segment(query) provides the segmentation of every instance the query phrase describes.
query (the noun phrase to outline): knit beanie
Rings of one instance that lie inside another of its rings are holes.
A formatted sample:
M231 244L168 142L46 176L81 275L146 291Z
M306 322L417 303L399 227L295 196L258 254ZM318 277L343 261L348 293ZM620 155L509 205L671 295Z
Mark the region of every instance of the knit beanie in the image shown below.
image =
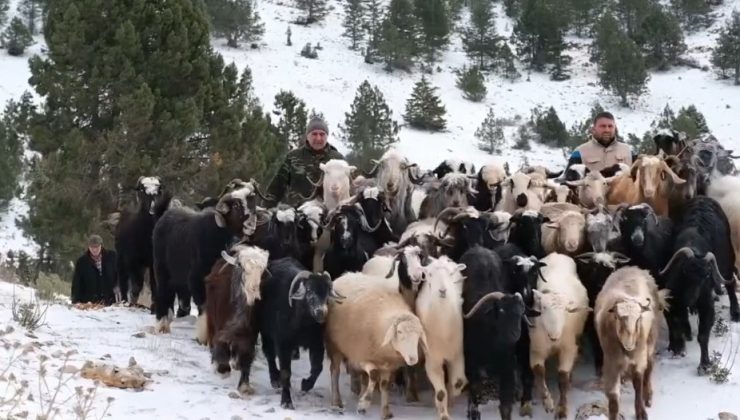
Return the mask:
M318 129L324 131L328 136L329 132L328 127L325 121L319 117L314 117L309 121L306 132L307 135L313 131Z

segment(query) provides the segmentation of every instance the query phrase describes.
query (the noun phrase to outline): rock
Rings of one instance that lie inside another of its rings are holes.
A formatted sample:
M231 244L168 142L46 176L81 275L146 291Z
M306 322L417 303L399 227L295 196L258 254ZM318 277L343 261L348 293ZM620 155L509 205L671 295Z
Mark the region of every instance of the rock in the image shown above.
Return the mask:
M140 332L133 334L132 337L139 338L144 338L146 337L146 333L144 332Z
M228 397L234 399L239 399L242 397L237 392L233 391L232 391L228 393Z
M51 357L56 358L62 358L60 357L64 356L64 352L61 350L57 350L51 354Z
M243 418L242 417L237 415L233 415L230 419L231 420L243 420Z
M720 412L718 415L720 420L738 420L738 416L732 413L728 412Z
M105 354L99 358L102 360L106 359L110 359L113 357L109 354Z
M39 338L35 335L29 332L26 332L25 335L26 336L33 339L37 339Z
M12 326L8 325L1 333L0 331L0 335L4 335L9 334L15 331L15 330Z

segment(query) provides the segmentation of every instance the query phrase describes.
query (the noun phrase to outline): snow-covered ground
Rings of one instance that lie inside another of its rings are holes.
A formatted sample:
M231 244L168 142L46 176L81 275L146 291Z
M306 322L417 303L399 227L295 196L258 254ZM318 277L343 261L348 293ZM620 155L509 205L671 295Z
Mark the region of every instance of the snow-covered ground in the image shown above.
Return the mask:
M131 356L153 379L142 391L114 389L101 386L98 390L93 418L99 418L109 396L114 398L108 411L112 419L148 418L177 419L226 419L230 418L255 419L308 419L341 418L330 406L328 360L314 390L304 394L299 390L298 381L310 373L306 353L301 353L301 360L293 362L293 395L296 411L281 410L279 392L271 388L265 360L259 350L252 372L252 381L257 394L244 398L235 393L239 372L224 380L211 369L208 349L194 342L194 317L175 320L171 335L152 335L153 316L140 309L113 307L97 310L79 310L63 304L50 305L46 317L46 325L29 334L11 319L12 296L25 301L31 299L33 290L0 281L0 393L1 399L7 388L12 392L7 380L12 372L18 381L28 380L32 400L26 396L11 414L8 407L0 406L0 417L28 410L32 419L40 407L38 366L40 355L49 356L47 381L53 393L63 354L74 350L67 364L79 369L87 360L127 367ZM733 365L729 383L718 385L696 374L699 354L697 342L688 342L688 356L675 360L664 354L659 355L653 377L654 395L653 407L648 409L649 417L656 419L714 419L723 411L740 413L740 364ZM570 419L580 405L606 399L603 393L593 389L593 368L588 356L583 356L573 376L573 387L569 395ZM428 419L437 417L431 392L421 392L421 402L409 404L399 392L391 394L391 410L398 419ZM375 418L379 416L377 395L369 412L364 417L355 413L357 398L349 391L349 379L342 369L341 384L345 406L343 418ZM734 357L740 344L740 324L732 324L730 333L722 337L712 336L710 350L723 351L725 359ZM63 401L73 394L76 386L91 387L93 382L67 372L62 379L72 378L60 391L57 401ZM622 388L621 410L627 419L634 417L632 384L628 380ZM454 418L465 418L466 399L464 395L457 399L451 413ZM481 406L483 418L498 418L498 401ZM76 398L63 405L58 418L71 418ZM539 400L535 400L534 419L550 418ZM4 372L12 355L32 346L35 350L24 354ZM551 374L549 385L555 399L558 395L556 377ZM726 318L728 309L722 304L719 315ZM8 325L15 331L3 334ZM664 339L658 348L666 348ZM44 406L49 394L44 393Z

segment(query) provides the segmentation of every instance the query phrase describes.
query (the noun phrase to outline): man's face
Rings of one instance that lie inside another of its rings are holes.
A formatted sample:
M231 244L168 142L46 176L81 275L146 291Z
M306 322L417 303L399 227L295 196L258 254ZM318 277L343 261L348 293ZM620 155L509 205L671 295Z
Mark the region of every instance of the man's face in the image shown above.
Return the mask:
M100 245L92 245L88 247L90 253L94 256L98 256L101 252L102 246Z
M599 118L594 124L592 128L592 134L594 138L602 144L609 144L615 138L616 134L616 128L615 121L608 118Z
M308 136L308 140L310 147L314 150L322 150L326 146L327 140L327 133L322 130L317 129L310 132Z

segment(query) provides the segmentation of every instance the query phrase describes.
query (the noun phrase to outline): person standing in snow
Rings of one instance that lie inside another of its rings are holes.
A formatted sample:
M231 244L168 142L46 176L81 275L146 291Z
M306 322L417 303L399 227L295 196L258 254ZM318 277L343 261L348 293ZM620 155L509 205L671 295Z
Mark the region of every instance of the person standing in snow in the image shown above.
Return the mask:
M314 117L308 123L306 133L306 140L302 146L289 152L275 177L268 188L268 194L272 196L272 200L263 200L263 206L268 208L276 206L279 202L294 206L305 200L300 196L310 196L314 188L310 181L318 182L322 174L319 165L333 159L344 159L344 157L335 147L328 143L327 139L329 132L326 122L318 117Z
M102 238L94 234L89 237L87 243L88 247L85 253L76 260L72 282L71 299L72 303L101 303L105 305L111 305L115 300L113 287L117 282L116 252L104 248Z
M627 165L631 165L634 158L630 146L624 143L617 141L617 129L614 116L608 112L601 112L595 116L591 130L591 134L587 142L581 145L572 152L566 168L574 164L583 164L591 171L600 171L616 164L623 163Z

